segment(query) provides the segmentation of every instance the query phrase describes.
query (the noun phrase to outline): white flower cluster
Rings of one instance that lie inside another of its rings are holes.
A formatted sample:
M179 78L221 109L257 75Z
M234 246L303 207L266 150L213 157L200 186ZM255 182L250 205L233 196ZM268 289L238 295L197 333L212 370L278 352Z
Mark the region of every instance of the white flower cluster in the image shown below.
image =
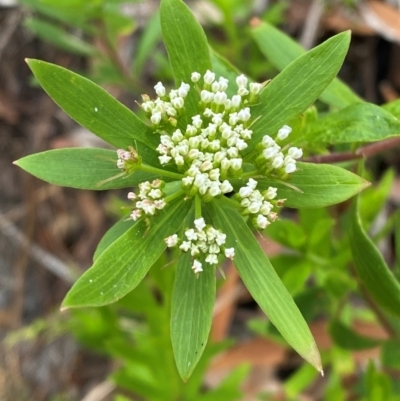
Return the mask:
M194 229L192 228L185 231L186 240L181 243L179 247L182 251L191 253L194 258L192 268L195 273L199 273L203 271L203 265L199 259L204 257L205 263L212 265L218 265L218 255L223 254L228 258L233 259L235 255L234 248L225 248L226 234L225 234L211 226L206 224L203 218L194 220ZM168 247L174 247L180 242L177 233L166 238L165 241Z
M245 187L240 188L239 192L235 196L240 202L242 209L241 213L244 215L250 215L253 223L256 228L265 229L269 224L277 219L277 213L273 211L274 206L283 206L283 200L273 201L273 200L277 195L277 188L271 187L261 193L260 191L256 189L258 182L250 178Z
M162 190L165 184L162 180L157 179L152 182L147 181L139 184L139 193L129 192L127 198L135 202L135 207L130 215L130 216L135 222L144 215L154 215L157 210L163 209L166 205L165 198L164 200L165 194Z
M159 127L164 123L168 123L172 125L176 125L176 118L180 116L184 107L185 99L190 89L190 85L182 82L181 86L175 90L171 90L167 96L165 88L161 82L158 82L154 88L158 97L158 98L153 101L146 96L142 96L145 101L140 105L146 113L154 127Z
M279 176L287 175L296 171L296 159L301 158L303 154L301 149L296 147L291 147L287 150L278 145L276 141L282 141L286 139L292 131L291 127L284 125L278 132L275 140L268 135L264 136L261 143L257 146L260 153L255 162L260 171L267 174L272 172Z
M262 86L261 84L251 83L248 89L247 78L243 75L237 77L236 81L238 88L237 94L229 99L226 93L229 81L222 76L217 81L214 73L207 71L203 78L204 84L203 88L199 88L201 101L200 105L203 109L203 113L192 117L192 124L188 124L184 132L177 128L171 135L163 134L160 138L160 145L156 148L160 154L159 160L162 165L174 162L180 170L185 172L185 176L182 180L182 186L192 196L198 192L205 201L226 193L230 192L234 189L227 178L241 176L243 160L239 152L247 148L253 132L249 128L251 116L249 107L244 106L256 100ZM192 73L192 80L198 88L198 83L201 77L200 73Z

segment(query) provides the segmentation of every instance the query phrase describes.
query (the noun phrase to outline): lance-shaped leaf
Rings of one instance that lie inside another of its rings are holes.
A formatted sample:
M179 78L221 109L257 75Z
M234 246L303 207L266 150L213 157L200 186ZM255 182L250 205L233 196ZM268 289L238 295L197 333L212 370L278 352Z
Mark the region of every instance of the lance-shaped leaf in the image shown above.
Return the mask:
M207 40L202 28L195 18L190 10L182 0L161 0L160 13L162 34L169 58L176 84L180 86L180 82L191 83L190 77L193 72L198 72L203 75L207 70L212 68ZM188 111L188 117L197 114L197 105L199 101L198 93L194 90L190 90L185 102L185 106Z
M191 268L191 255L188 252L180 257L178 262L172 298L171 323L171 337L174 354L178 370L183 380L187 381L199 361L207 342L211 326L213 308L215 300L216 285L215 270L214 266L206 265L203 272L197 277Z
M47 151L31 155L20 159L14 163L33 175L49 183L64 186L81 189L98 190L114 189L134 186L141 182L161 177L158 175L141 171L137 171L130 175L125 175L116 167L117 159L116 152L111 150L90 148L66 148Z
M288 66L294 60L306 53L304 49L290 37L270 24L263 22L254 27L251 32L253 37L261 51L268 59L278 70L282 70ZM339 108L343 108L353 103L362 102L362 99L357 96L353 91L338 78L334 78L333 80L319 96L320 100L332 106Z
M114 242L120 237L128 231L133 225L139 222L135 222L127 216L125 216L120 220L113 225L104 235L98 244L95 252L93 256L93 260L96 261L103 252Z
M258 189L266 189L270 186L278 188L278 195L280 199L286 199L285 206L293 208L315 208L324 207L342 202L348 199L371 184L361 177L342 168L336 166L325 164L318 164L297 162L297 171L290 175L290 181L285 182L263 178L256 180L259 182Z
M320 355L312 335L304 319L295 303L275 271L261 247L237 210L224 207L216 200L207 206L215 226L227 235L226 246L235 248L234 264L241 278L253 297L285 339L300 355L314 366L317 370L322 371Z
M304 139L312 143L324 143L335 144L359 142L370 142L377 141L396 136L400 136L400 121L389 112L378 106L368 103L358 103L349 106L337 112L331 114L308 125L304 135Z
M358 201L355 201L351 211L351 223L349 233L349 238L354 265L358 277L372 299L382 308L395 315L400 316L400 285L393 274L387 266L382 256L362 227L358 211Z
M127 148L131 146L136 147L145 162L155 165L159 165L155 149L160 139L153 134L150 128L130 110L115 99L99 86L87 79L62 67L42 61L30 59L26 61L42 87L55 102L72 118L98 136L116 147Z
M58 26L40 19L30 18L24 21L24 25L28 27L34 34L43 40L52 44L59 48L79 55L88 56L95 56L98 51L95 47L77 37L70 34Z
M318 97L339 71L349 46L350 36L349 32L344 32L331 38L298 58L289 65L276 77L270 82L260 94L259 103L252 110L252 116L259 117L252 126L253 133L252 144L248 149L248 153L253 149L256 143L260 141L265 134L273 134L293 117L307 109Z
M115 302L136 287L166 248L164 238L176 232L184 220L190 208L190 203L179 199L172 202L149 221L144 219L136 223L117 240L107 247L96 260L93 266L82 275L67 294L63 302L62 308L90 306L100 306Z

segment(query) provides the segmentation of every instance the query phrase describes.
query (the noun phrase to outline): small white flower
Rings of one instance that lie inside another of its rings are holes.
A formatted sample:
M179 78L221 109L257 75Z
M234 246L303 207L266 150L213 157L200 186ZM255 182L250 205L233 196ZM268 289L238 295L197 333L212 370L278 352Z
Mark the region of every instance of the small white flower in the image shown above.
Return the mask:
M203 77L206 84L210 85L214 82L215 78L215 74L212 72L208 70L207 70Z
M155 200L154 203L155 208L160 210L164 208L166 205L166 203L164 199L157 199L159 200Z
M288 151L288 155L292 157L294 159L300 159L303 155L302 149L295 147L290 147Z
M242 74L236 78L236 82L239 87L245 87L247 84L248 80L246 76Z
M155 125L158 125L160 123L162 116L163 115L159 112L154 112L150 118L151 122Z
M241 103L242 99L240 95L234 95L231 100L232 104L232 107L237 108L239 108Z
M232 186L228 180L224 180L220 186L221 193L225 194L233 191L233 187Z
M178 238L177 234L174 234L170 236L164 239L164 240L167 245L167 247L172 247L176 246L178 242Z
M140 218L142 214L141 210L133 210L130 215L131 218L135 221L136 221Z
M191 245L191 242L189 241L183 241L181 245L178 247L185 252L186 252L190 249Z
M191 81L195 83L199 81L201 77L201 74L197 72L193 72L191 75Z
M283 140L287 138L291 132L292 130L292 128L286 125L284 125L278 132L277 137L279 140Z
M264 201L260 209L260 213L264 215L269 215L269 214L272 210L273 205L270 203L266 201Z
M273 160L271 164L273 168L278 169L282 167L284 163L283 155L282 154L278 154Z
M201 100L204 103L211 103L214 99L215 94L206 90L202 90L200 94ZM207 114L206 115L207 117Z
M274 199L277 195L277 188L271 187L270 186L267 190L265 197L270 200Z
M127 197L129 200L133 200L137 199L137 195L133 192L129 192L127 196Z
M202 266L202 265L198 260L194 260L193 263L192 268L195 274L199 273L203 271Z
M175 130L171 137L173 141L177 143L178 142L182 141L184 138L184 137L180 129L176 129L178 130Z
M216 244L214 243L209 246L209 250L208 250L210 254L219 254L220 252L220 247Z
M275 141L268 135L265 135L262 140L262 145L265 147L270 147L274 145L275 145Z
M240 87L237 92L239 95L243 97L248 95L249 93L249 91L244 87Z
M238 117L240 121L247 121L251 118L250 109L247 107L238 112Z
M182 177L182 182L183 186L187 187L191 186L194 180L194 177L188 176L183 178Z
M294 163L288 163L285 167L285 171L287 174L294 173L292 172L296 171L296 164Z
M177 97L173 99L171 99L171 103L175 109L182 109L184 106L184 99L181 97Z
M163 155L158 157L161 165L165 165L165 164L169 163L172 158L171 157L166 155Z
M153 189L149 191L148 196L153 199L158 199L162 197L162 193L160 189Z
M183 165L184 165L184 158L180 155L179 155L174 158L176 165L180 166Z
M251 187L247 186L243 187L241 187L239 191L239 194L241 198L245 198L249 196L253 191L253 189Z
M243 160L240 158L235 158L231 159L231 166L233 170L239 170L241 169Z
M267 218L261 214L257 216L256 223L259 229L264 229L270 224Z
M223 77L220 77L218 83L219 81L219 90L223 92L225 92L227 89L228 88L229 80Z
M249 205L248 209L249 213L254 214L258 213L260 211L262 204L261 202L253 202Z
M179 97L184 98L186 97L190 89L190 85L186 83L182 82L178 90L178 93Z
M246 185L253 190L255 190L258 184L259 183L255 180L251 178L250 178Z
M227 100L227 96L225 92L219 92L219 91L215 93L214 99L214 103L218 105L222 105Z
M215 81L212 84L211 88L214 93L218 92L219 90L220 92L220 87L219 82Z
M258 83L249 83L250 93L254 95L258 95L260 92L262 88L262 84Z
M205 262L206 262L212 265L214 265L218 264L218 260L217 255L213 254L210 254L206 257Z
M200 218L195 220L194 219L194 224L197 229L197 230L202 231L206 226L204 219L205 218Z
M233 247L229 248L225 248L225 256L230 259L233 260L235 255L235 251Z
M160 82L158 82L154 87L156 94L160 97L161 97L165 96L166 92L166 90L162 83Z
M185 230L185 234L188 240L193 241L197 240L197 235L194 230L195 229L190 229L186 231Z
M222 233L223 232L218 232L215 239L215 242L220 246L224 245L226 240L226 234Z
M197 116L193 116L192 119L193 126L198 129L201 127L202 123L201 116L199 115L195 115Z

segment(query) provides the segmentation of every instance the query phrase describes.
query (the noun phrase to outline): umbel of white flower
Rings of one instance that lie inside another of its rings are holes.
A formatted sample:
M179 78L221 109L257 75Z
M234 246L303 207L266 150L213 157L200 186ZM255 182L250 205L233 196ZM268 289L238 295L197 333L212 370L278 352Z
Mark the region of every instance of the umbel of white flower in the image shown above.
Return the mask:
M283 205L284 200L277 198L277 188L271 187L262 192L256 189L258 183L256 178L262 176L273 176L284 180L296 170L296 160L302 157L302 149L287 145L287 139L292 130L288 125L283 126L274 137L266 134L256 148L257 156L252 162L256 170L251 178L248 173L243 173L243 152L247 147L252 138L252 124L255 120L251 114L250 106L258 101L258 97L264 85L257 83L249 83L247 78L242 74L236 78L237 91L231 98L227 94L229 80L223 77L217 78L214 72L208 71L203 75L194 71L191 76L192 85L182 82L179 88L168 91L160 81L154 88L158 98L152 100L145 94L141 106L149 119L153 130L160 135L160 142L157 148L161 168L174 164L181 181L181 191L186 192L186 199L200 198L200 202L207 202L234 192L231 179L248 178L247 184L234 194L232 200L236 202L243 216L248 216L256 229L264 229L278 217L278 208ZM220 260L219 255L234 259L234 248L224 248L226 235L210 225L206 225L204 219L196 214L194 227L184 232L186 239L179 239L176 233L165 239L167 246L172 247L178 245L183 252L190 252L193 259L192 267L195 273L202 272L204 264L217 265ZM164 183L160 180L139 184L139 194L130 192L128 198L135 202L131 217L135 221L147 215L153 215L169 202L162 190ZM117 166L124 172L129 174L140 168L141 159L133 148L127 150L117 150L118 158ZM186 98L190 90L196 90L199 95L198 115L191 116L191 122L184 127L178 123L187 113L185 106Z
M182 241L178 248L185 252L189 252L193 258L192 270L197 274L203 271L203 264L201 260L211 265L218 265L218 255L223 254L228 258L233 259L235 254L234 248L225 248L226 235L212 226L205 223L204 218L200 218L193 221L195 228L187 229L185 233L186 240ZM165 241L168 247L174 247L176 246L181 242L176 234L166 238Z

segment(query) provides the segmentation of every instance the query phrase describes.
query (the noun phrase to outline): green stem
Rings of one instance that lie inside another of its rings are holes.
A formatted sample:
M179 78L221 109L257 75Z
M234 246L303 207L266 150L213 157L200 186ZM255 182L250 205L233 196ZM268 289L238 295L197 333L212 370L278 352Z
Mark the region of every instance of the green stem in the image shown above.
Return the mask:
M165 202L167 203L170 202L175 199L184 194L185 192L185 191L181 189L177 191L178 192L173 193L165 198Z
M259 175L260 175L259 171L257 170L253 170L246 172L241 175L241 177L242 179L249 178Z
M242 207L241 206L240 203L235 200L231 198L229 198L225 196L218 198L218 199L224 202L231 207L238 208Z
M183 175L178 173L171 172L166 170L159 169L148 165L141 164L139 168L137 169L139 170L155 174L158 174L162 176L173 178L180 180L183 178Z
M198 219L202 217L201 208L201 198L196 193L195 200L195 219Z

